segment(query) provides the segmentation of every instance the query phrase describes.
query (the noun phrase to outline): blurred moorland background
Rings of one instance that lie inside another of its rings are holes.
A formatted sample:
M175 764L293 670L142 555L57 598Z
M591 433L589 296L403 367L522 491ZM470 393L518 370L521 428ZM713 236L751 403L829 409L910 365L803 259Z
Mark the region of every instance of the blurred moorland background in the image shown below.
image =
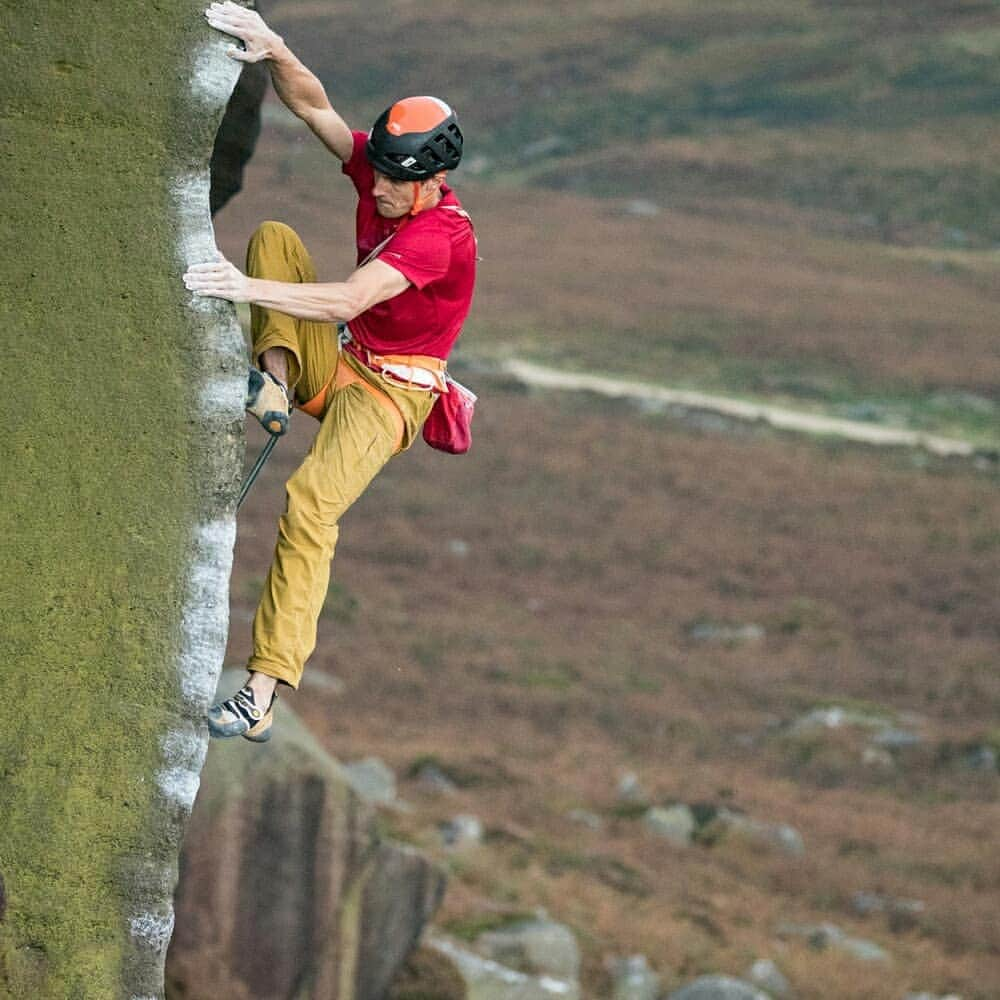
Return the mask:
M531 5L377 2L352 6L274 0L263 13L325 84L335 107L358 129L400 95L433 92L457 107L466 135L466 160L452 180L476 221L483 259L476 301L453 366L481 395L472 453L458 460L417 445L385 471L345 520L319 645L293 707L339 760L378 756L394 769L406 808L386 811L386 829L442 860L451 878L437 926L460 940L541 908L578 935L586 996L609 996L609 960L642 953L669 988L706 971L743 975L754 958L774 958L800 998L899 998L916 989L983 999L1000 995L1000 674L1000 499L995 452L1000 443L1000 284L1000 3L975 1L672 0ZM345 276L353 265L353 192L332 157L268 94L264 129L242 193L215 219L220 247L236 261L258 221L279 218L300 231L326 280ZM503 368L511 360L788 406L801 411L961 438L978 449L969 459L787 434L709 414L524 386ZM312 421L299 414L240 515L229 662L241 662L283 499L282 484L308 446ZM461 814L479 818L483 837L462 848L446 845L440 827Z

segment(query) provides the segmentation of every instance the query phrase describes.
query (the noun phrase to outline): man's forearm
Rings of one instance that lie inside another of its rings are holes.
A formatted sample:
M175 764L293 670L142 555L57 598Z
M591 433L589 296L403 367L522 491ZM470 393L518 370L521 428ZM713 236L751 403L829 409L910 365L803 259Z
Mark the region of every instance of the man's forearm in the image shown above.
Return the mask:
M273 85L280 99L298 117L308 120L312 112L329 109L330 103L322 83L294 54L282 41L278 41L268 59L268 65Z
M250 277L247 281L247 300L255 304L302 319L324 322L349 322L364 309L364 304L356 291L347 282L325 283L290 283Z

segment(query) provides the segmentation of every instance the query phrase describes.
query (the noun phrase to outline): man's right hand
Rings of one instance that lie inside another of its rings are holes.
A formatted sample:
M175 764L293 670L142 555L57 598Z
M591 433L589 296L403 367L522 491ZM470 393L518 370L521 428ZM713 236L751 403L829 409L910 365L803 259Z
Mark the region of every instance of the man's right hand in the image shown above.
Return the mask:
M229 49L227 54L238 61L254 63L270 58L283 46L283 39L269 28L257 12L243 7L230 0L223 2L213 2L205 12L206 19L213 28L240 39L245 45L244 49L234 47Z

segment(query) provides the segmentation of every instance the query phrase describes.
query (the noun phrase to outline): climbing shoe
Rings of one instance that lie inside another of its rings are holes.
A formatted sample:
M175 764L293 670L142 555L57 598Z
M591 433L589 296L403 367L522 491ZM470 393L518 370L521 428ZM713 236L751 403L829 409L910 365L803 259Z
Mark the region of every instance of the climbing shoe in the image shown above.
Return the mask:
M217 738L230 738L239 735L253 742L266 742L272 737L273 711L277 695L273 695L270 703L266 710L257 705L253 690L248 686L244 686L233 696L211 707L207 714L210 736Z
M271 373L251 367L249 371L246 410L256 417L265 429L274 436L281 436L287 431L291 405L286 387Z

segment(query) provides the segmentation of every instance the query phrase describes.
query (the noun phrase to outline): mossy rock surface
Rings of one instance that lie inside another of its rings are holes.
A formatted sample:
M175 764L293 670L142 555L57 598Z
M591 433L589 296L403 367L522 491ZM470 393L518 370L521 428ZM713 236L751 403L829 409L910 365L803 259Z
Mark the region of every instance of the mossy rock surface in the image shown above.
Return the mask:
M226 64L223 41L202 21L200 3L184 2L141 8L115 0L96 5L1 0L5 69L0 85L0 231L6 251L0 263L0 335L6 378L0 403L5 448L0 470L4 660L0 698L0 868L7 902L0 923L0 997L65 998L158 994L170 921L177 848L203 752L203 735L196 723L203 680L184 674L184 656L197 644L200 663L212 659L223 622L207 620L204 609L220 606L231 556L232 502L243 446L234 387L244 360L230 306L194 306L179 280L185 265L211 248L207 170L215 129L238 70ZM198 563L208 570L208 582L193 577Z

